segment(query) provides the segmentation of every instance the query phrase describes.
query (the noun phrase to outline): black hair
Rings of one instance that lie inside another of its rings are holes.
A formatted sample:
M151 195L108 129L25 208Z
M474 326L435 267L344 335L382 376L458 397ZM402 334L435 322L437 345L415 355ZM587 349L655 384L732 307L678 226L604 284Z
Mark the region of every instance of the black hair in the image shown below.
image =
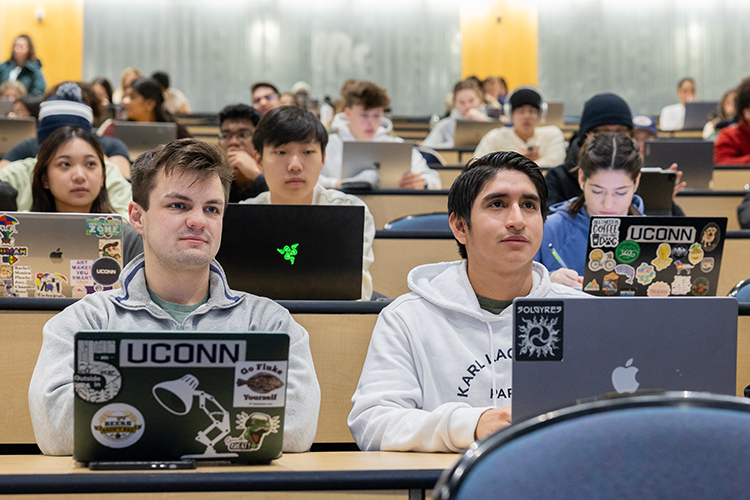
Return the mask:
M252 85L250 89L251 91L251 96L258 88L262 88L264 87L269 88L278 96L280 96L280 93L276 86L269 82L268 82L260 81L262 82L257 82Z
M41 96L28 94L17 101L19 101L22 103L25 108L29 111L31 117L38 119L39 114L40 110L40 105L44 98Z
M219 117L220 127L226 120L235 119L243 119L248 120L252 123L254 127L257 127L262 117L259 111L246 104L241 103L225 106L219 113Z
M750 107L750 77L741 80L743 81L736 87L735 107L736 118L742 119L744 110Z
M131 88L145 99L155 101L154 113L155 121L158 122L174 122L175 120L171 115L164 107L164 98L162 90L158 82L151 78L139 78L131 83L130 88Z
M600 170L622 170L635 182L639 175L643 164L638 146L633 139L624 134L615 132L607 132L588 136L580 150L578 167L583 174L584 181ZM574 218L585 203L585 194L581 193L568 207L568 211ZM629 209L629 215L639 215L638 211L632 205Z
M685 82L689 82L696 86L696 82L695 82L694 78L690 77L685 77L681 79L680 79L677 85L677 87L678 91Z
M328 134L325 128L317 117L306 110L292 106L283 106L267 112L260 121L253 136L253 145L256 151L262 156L264 146L276 147L293 142L305 143L310 142L319 142L322 152L325 151L328 141Z
M170 85L170 78L167 72L161 71L155 71L150 77L157 82L164 90L168 89Z
M104 88L106 92L108 97L109 103L112 103L113 99L113 90L110 82L107 78L103 77L95 77L91 82L92 86L96 85L100 85Z
M498 151L472 160L464 168L451 187L448 198L448 214L455 214L466 222L467 227L471 228L471 211L477 197L487 183L495 177L501 170L518 171L527 175L535 186L540 202L541 217L545 221L548 190L541 170L535 162L518 153L509 151ZM467 258L466 247L458 241L459 253L462 258Z

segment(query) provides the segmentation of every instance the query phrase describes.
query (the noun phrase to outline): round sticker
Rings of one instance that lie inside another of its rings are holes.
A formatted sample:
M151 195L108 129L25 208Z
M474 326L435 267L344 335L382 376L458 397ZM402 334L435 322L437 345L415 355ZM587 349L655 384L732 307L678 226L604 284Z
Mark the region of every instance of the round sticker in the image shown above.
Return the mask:
M615 254L617 261L624 264L628 264L636 260L640 254L640 246L635 241L631 240L624 240L616 247Z
M717 246L719 244L721 235L719 227L716 223L711 222L706 225L703 229L701 233L701 246L705 252L710 252L714 250Z
M91 274L94 281L99 284L107 286L112 285L117 282L120 272L120 265L115 259L108 257L103 257L95 260L91 268Z
M708 279L704 277L696 278L693 283L691 291L694 296L704 296L708 293L709 289L709 283Z
M129 404L119 403L114 403L103 407L96 412L91 421L91 433L100 444L109 448L124 448L135 444L143 435L145 428L145 421L139 410Z

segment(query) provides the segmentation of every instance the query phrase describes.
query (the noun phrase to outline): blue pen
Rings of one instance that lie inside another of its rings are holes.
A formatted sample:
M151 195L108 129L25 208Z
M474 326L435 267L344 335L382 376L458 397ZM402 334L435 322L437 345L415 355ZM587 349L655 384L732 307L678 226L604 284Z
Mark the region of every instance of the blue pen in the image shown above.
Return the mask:
M553 256L559 263L562 267L567 269L568 267L563 260L558 254L552 244L553 243L549 243L549 247Z

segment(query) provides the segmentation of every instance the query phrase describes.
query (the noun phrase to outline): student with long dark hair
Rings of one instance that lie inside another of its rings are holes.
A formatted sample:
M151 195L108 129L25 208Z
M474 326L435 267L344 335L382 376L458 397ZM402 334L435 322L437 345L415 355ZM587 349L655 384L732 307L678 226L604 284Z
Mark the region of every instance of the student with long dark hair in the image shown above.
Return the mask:
M37 58L32 40L27 34L21 34L14 41L10 58L4 63L0 65L0 83L8 80L13 81L17 81L23 84L28 94L39 95L43 95L46 87L46 82L41 70L42 62Z
M635 192L639 184L642 161L637 143L626 135L614 131L588 136L581 149L578 166L578 179L582 192L579 196L550 207L551 214L545 224L543 240L535 259L547 267L552 282L575 287L581 287L591 215L640 215L643 211L643 201ZM550 243L569 268L564 268L551 252Z
M55 130L41 145L32 177L32 212L91 213L114 213L105 187L106 175L103 152L97 140L91 133L79 128L67 126ZM122 224L123 233L124 263L128 262L142 251L142 240L136 231L128 224Z

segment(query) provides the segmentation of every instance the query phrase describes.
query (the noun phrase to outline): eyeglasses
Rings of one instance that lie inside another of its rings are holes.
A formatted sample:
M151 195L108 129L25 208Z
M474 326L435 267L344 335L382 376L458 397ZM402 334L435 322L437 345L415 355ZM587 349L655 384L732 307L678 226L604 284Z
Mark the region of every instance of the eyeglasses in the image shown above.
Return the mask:
M228 141L235 137L240 141L244 141L253 138L253 131L246 129L242 129L235 132L227 131L221 131L218 135L220 140Z

